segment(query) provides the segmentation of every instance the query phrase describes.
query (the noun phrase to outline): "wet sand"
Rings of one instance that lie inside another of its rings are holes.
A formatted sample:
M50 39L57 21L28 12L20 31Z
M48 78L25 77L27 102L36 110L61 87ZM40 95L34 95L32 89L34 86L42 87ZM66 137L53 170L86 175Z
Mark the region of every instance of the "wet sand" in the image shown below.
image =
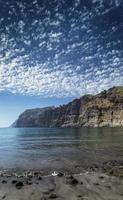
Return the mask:
M41 200L56 199L61 200L59 199L70 200L109 200L123 200L123 166L115 161L113 162L104 163L104 164L100 170L97 166L92 166L88 172L86 171L79 174L71 174L60 172L45 176L41 172L37 171L26 171L22 173L3 171L0 172L0 199L13 200Z

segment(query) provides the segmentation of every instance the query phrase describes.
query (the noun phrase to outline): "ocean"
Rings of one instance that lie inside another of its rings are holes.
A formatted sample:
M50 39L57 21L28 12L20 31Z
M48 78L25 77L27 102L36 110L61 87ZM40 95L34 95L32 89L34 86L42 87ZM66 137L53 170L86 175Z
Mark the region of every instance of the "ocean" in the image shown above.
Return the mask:
M33 170L33 169L45 171L64 170L68 171L72 171L82 168L80 167L86 168L94 164L100 164L112 160L123 160L123 128L112 128L107 128L0 128L0 169L28 170L28 169Z

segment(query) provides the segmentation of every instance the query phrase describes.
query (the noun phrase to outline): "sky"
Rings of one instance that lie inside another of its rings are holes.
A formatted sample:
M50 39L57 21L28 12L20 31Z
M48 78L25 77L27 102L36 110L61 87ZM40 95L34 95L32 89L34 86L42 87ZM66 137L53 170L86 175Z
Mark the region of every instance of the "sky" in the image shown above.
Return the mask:
M16 120L19 114L28 108L41 107L53 105L57 106L68 102L85 94L95 94L105 89L115 86L123 85L123 0L36 0L0 0L0 127L9 125Z

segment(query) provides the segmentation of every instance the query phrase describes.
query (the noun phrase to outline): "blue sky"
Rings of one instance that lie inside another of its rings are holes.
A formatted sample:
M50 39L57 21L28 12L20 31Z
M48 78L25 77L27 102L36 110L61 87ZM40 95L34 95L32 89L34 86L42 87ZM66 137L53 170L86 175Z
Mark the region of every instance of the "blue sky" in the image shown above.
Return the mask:
M88 93L95 94L105 89L119 85L123 85L123 1L119 0L47 0L0 0L0 85L0 126L6 126L16 119L18 115L27 108L48 106L49 105L57 105L65 103L74 98L77 98Z
M23 96L18 94L14 94L7 92L1 92L0 95L0 127L4 127L9 126L18 118L19 114L23 112L26 109L51 106L57 105L55 106L61 105L67 103L73 99L74 98L46 98L34 96Z

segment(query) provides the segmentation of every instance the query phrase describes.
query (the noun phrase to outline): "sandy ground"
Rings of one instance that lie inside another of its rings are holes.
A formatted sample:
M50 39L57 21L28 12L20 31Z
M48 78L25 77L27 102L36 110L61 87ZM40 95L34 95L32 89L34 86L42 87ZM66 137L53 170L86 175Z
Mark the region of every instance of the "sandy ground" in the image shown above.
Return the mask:
M35 174L35 176L22 177L12 176L9 177L0 175L0 199L11 200L39 200L56 199L61 200L59 199L70 200L123 200L123 178L114 176L110 176L106 174L99 172L88 172L77 175L66 175L60 174L56 176L50 175L52 176L42 176L42 177L37 174Z

